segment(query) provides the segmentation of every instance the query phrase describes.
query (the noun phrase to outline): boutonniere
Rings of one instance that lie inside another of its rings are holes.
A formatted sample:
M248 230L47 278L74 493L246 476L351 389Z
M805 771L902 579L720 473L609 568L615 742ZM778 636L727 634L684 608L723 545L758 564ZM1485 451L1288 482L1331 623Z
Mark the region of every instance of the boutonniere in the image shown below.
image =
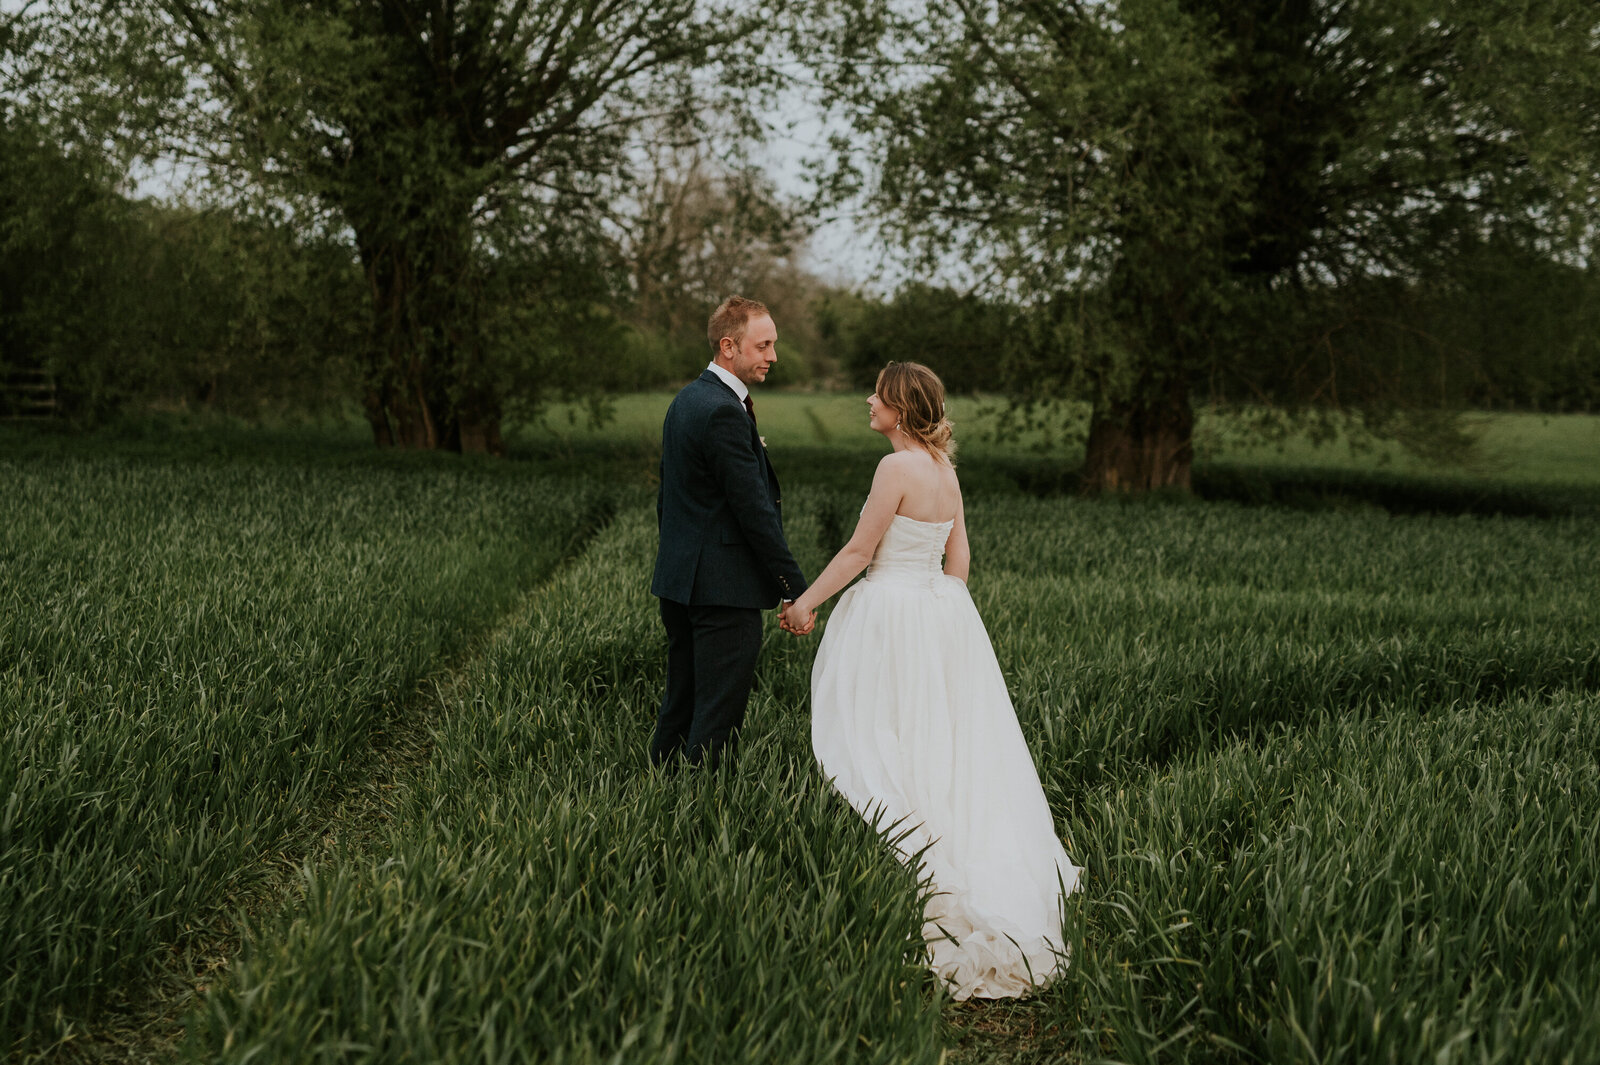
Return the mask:
M758 438L763 448L767 448L767 442L764 436L759 436Z

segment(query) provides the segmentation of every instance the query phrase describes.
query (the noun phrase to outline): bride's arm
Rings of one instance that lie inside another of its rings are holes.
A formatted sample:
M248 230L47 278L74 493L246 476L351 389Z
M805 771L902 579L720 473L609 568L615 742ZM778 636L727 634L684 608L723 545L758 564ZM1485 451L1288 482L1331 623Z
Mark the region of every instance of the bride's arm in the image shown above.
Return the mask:
M952 529L945 547L944 573L967 582L970 565L970 547L964 522L964 503L958 494L957 512Z
M877 468L870 493L851 539L834 557L822 572L795 601L791 608L805 617L841 590L863 570L871 560L878 545L894 518L905 492L904 480L893 455L884 457Z

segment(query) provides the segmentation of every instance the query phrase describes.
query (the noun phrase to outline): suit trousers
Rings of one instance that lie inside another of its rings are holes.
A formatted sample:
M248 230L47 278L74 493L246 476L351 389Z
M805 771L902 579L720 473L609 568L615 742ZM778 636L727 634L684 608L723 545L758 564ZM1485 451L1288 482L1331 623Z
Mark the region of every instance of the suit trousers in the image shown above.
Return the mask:
M762 611L754 608L686 605L662 598L659 603L668 643L666 688L650 750L652 764L669 766L685 759L691 764L715 767L733 761L752 685L762 637Z

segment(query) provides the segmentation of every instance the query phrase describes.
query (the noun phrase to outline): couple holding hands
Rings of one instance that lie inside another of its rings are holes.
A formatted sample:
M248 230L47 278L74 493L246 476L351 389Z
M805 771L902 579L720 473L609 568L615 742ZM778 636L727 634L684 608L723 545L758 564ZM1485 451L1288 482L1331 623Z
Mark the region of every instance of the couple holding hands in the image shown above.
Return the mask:
M1012 998L1046 984L1067 965L1061 908L1080 876L1063 848L986 632L966 588L970 555L942 383L930 369L915 363L891 363L881 372L868 405L869 423L893 448L880 462L852 538L809 584L783 537L778 483L757 428L750 386L764 381L777 356L777 328L763 304L734 296L715 309L708 326L712 363L674 398L664 421L658 514L660 543L652 584L667 636L667 681L649 754L656 765L732 766L761 644L763 611L781 603L780 626L799 636L813 631L818 606L844 590L823 634L812 670L812 747L823 773L851 806L880 829L902 859L933 885L923 915L928 964L954 998Z

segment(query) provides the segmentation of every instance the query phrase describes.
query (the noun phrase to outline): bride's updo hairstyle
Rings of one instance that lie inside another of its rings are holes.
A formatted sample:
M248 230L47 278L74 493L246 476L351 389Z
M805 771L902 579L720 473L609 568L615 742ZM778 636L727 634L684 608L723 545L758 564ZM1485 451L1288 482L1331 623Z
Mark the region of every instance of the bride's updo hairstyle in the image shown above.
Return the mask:
M921 446L953 467L956 445L953 436L953 425L946 416L945 389L939 377L928 367L915 362L889 362L879 374L875 389L879 400L900 414L899 430L912 442Z

